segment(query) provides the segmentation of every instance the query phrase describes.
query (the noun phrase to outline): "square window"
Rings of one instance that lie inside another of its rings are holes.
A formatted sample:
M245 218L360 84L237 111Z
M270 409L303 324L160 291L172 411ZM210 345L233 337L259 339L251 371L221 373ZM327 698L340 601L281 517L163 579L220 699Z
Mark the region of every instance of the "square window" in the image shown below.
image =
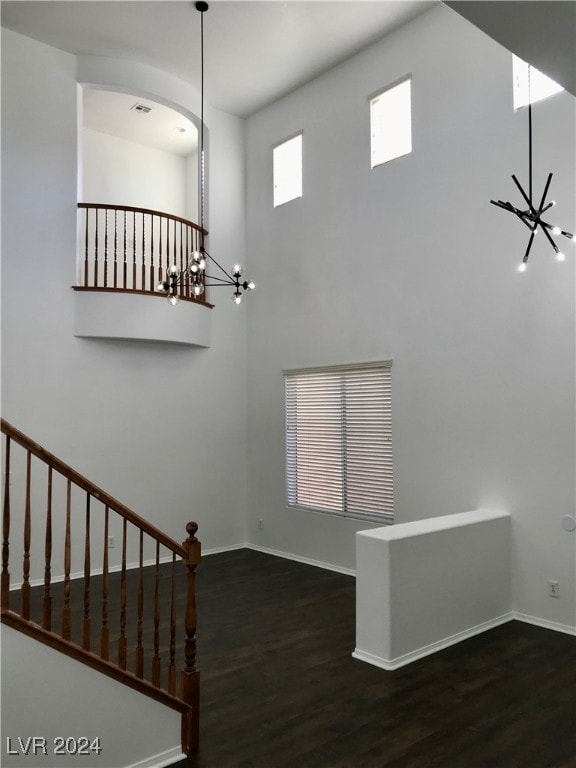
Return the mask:
M411 116L411 78L407 78L401 82L386 89L370 99L371 158L371 168L375 167L398 157L408 154L412 151Z
M273 148L273 179L274 207L278 206L297 198L302 197L302 133L299 134L285 141Z
M514 109L516 110L531 103L535 103L564 90L565 89L550 78L539 71L513 54L512 56L513 64L513 101Z

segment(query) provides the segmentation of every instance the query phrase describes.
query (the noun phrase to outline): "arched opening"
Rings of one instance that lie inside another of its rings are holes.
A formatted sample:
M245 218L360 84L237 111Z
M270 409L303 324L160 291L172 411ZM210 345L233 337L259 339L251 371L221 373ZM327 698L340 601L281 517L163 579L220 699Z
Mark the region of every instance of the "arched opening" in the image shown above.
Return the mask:
M131 206L164 212L198 222L198 130L190 118L168 106L134 94L83 86L81 90L80 165L80 200L84 202Z

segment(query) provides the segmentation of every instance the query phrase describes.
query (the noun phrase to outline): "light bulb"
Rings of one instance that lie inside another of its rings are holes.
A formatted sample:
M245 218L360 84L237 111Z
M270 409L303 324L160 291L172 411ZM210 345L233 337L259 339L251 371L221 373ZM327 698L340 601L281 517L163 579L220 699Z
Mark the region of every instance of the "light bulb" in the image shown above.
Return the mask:
M552 228L552 232L554 235L558 235L562 234L562 231L560 227L556 226L555 226L553 227Z
M566 257L565 254L559 251L557 251L556 256L556 260L560 262L561 262L565 261Z
M576 234L575 234L571 236L571 241L575 243L576 243Z
M238 290L236 291L235 291L232 298L233 302L237 305L241 304L242 300L242 296L241 292Z
M206 266L206 258L202 255L201 255L198 262L198 265L201 271L205 270Z
M159 282L156 288L157 291L162 292L167 292L169 288L169 284L166 282L162 281L160 282Z
M169 274L172 276L176 276L178 273L178 269L175 263L169 268Z
M241 265L235 264L232 268L232 274L235 278L236 277L240 276L242 273L242 269Z
M255 285L254 281L251 280L247 283L246 288L248 290L254 290L256 286Z
M195 296L201 296L204 291L204 285L200 282L198 282L193 284L193 292Z
M518 266L518 271L522 273L526 271L527 267L527 263L523 262Z
M172 294L168 296L168 302L169 302L171 306L175 306L179 303L180 299L180 297L176 294Z
M556 202L557 201L553 200L551 201L550 202L550 207L552 207L556 206Z
M199 272L199 266L197 262L192 262L189 267L189 272L193 275Z

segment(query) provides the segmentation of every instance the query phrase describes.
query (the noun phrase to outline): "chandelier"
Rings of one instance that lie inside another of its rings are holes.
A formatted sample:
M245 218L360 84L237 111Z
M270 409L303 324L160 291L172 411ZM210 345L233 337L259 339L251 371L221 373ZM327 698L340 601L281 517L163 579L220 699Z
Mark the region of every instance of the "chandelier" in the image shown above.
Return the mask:
M204 144L204 14L209 7L207 2L195 2L195 8L200 12L201 20L200 49L201 53L201 110L199 155L200 175L200 244L198 250L191 253L185 267L180 270L175 263L168 268L165 279L158 283L156 290L165 294L170 304L174 306L180 302L179 286L186 282L192 286L193 296L200 297L204 292L206 287L216 287L229 286L233 287L232 301L236 304L241 304L245 291L252 291L255 287L255 283L251 280L242 279L242 266L236 263L229 272L220 265L206 250L204 244L205 165ZM207 274L206 270L209 262L213 264L219 271L216 275Z
M528 168L529 180L527 193L513 173L512 178L528 208L520 208L509 202L490 200L491 203L516 215L530 231L530 235L525 253L522 261L518 267L518 271L525 273L530 252L536 235L541 230L555 253L557 261L565 261L566 257L558 246L553 237L563 236L576 243L576 235L543 220L542 216L557 204L554 200L547 201L548 194L553 174L549 173L538 206L534 202L533 198L532 167L532 107L530 89L530 65L528 71L528 112L529 134L529 157Z

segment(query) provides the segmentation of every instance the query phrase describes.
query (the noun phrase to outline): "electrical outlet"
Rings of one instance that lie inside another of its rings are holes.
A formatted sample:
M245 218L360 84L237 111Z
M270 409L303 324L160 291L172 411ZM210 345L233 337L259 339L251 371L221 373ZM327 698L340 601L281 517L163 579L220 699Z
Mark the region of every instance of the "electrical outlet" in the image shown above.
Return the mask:
M258 530L262 530L264 526L264 522L263 519L259 519L258 522Z
M113 535L109 535L108 538L108 548L114 548L115 546L115 538Z
M549 593L548 593L550 597L558 598L560 597L559 592L559 582L555 581L549 581Z

